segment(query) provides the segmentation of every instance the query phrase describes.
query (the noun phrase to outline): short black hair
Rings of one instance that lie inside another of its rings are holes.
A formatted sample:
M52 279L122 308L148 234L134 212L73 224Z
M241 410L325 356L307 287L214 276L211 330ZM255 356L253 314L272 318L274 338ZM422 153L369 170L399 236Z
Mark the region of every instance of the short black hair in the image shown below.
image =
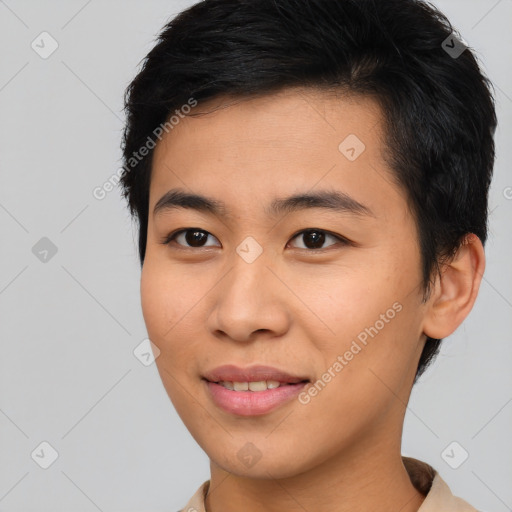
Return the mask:
M148 144L168 121L182 105L223 96L246 98L267 95L285 88L299 87L346 92L375 98L384 114L387 160L396 183L405 189L417 225L422 260L424 300L426 300L432 279L443 261L457 250L466 234L475 233L484 244L487 237L488 193L495 159L494 136L497 123L491 84L482 72L472 51L459 38L447 18L432 5L420 0L204 0L183 11L164 26L154 47L144 59L139 73L126 89L125 98L126 124L122 144L124 164L120 181L132 215L138 220L140 264L144 261L146 247L152 150L143 158L134 158L140 148ZM416 373L416 380L438 352L441 339L427 338Z

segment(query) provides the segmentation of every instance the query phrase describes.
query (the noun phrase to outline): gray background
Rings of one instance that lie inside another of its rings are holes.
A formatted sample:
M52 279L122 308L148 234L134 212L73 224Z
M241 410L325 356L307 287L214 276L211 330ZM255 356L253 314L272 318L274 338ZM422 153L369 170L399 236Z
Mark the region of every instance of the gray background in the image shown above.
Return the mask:
M176 511L209 476L208 460L181 423L161 383L155 365L144 366L132 352L146 337L139 299L139 268L134 227L117 188L98 201L92 193L120 169L120 138L123 125L122 98L125 89L164 23L192 1L34 1L0 0L0 221L1 237L0 268L0 511ZM487 268L475 309L456 333L445 341L440 358L415 387L406 418L402 452L421 459L435 466L454 491L482 510L501 512L512 509L512 335L512 269L511 264L512 164L512 31L512 0L445 0L435 2L448 16L477 54L496 87L500 125L497 134L497 161L490 199L490 237L486 248ZM30 45L46 30L60 46L45 60ZM45 236L58 248L44 263L31 250ZM442 453L455 440L458 444L451 454L451 464L461 460L461 446L470 456L457 470L450 467ZM51 455L39 446L45 440L60 454L48 469L42 469L32 457L42 463Z

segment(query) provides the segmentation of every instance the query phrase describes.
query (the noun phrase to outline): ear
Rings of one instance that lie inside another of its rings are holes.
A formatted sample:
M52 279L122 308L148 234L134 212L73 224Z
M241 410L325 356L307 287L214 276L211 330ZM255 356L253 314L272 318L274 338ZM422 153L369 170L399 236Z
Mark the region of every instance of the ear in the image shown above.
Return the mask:
M471 311L477 296L485 267L485 253L480 239L475 234L468 234L451 260L445 263L441 272L441 276L437 276L432 288L431 294L427 303L427 311L424 317L423 331L429 338L442 339L453 333Z

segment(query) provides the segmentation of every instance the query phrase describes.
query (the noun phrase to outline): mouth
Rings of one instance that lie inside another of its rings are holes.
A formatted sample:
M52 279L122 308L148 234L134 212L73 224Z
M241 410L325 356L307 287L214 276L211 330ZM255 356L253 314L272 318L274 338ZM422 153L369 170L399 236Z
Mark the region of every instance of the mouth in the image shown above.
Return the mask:
M273 389L281 386L309 382L309 379L305 376L301 376L293 375L273 367L260 365L250 367L246 369L241 368L234 365L224 365L204 374L203 378L210 382L222 385L228 389L239 391L263 391L266 389Z
M252 416L265 414L283 405L297 395L311 380L304 376L293 375L278 369L266 366L255 366L245 369L240 368L233 365L225 365L206 373L202 377L207 387L209 396L217 406L229 413L241 416Z
M288 383L282 382L275 380L263 380L259 381L247 381L243 382L231 381L219 381L217 382L213 381L214 384L217 384L229 390L246 392L244 391L257 392L265 391L269 389L275 389L279 387L288 386L292 386L296 384L304 383L309 382L308 380L300 381L296 383Z

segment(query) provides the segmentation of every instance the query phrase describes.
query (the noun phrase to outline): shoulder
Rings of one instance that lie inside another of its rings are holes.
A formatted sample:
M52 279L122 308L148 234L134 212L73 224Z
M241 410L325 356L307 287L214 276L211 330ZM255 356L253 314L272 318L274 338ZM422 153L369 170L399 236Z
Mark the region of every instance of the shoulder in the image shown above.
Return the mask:
M205 500L210 484L210 480L207 480L201 484L201 485L187 503L184 508L180 509L180 510L176 512L205 512Z
M459 497L453 495L447 483L436 472L431 488L418 512L436 512L439 510L454 512L479 512L467 502Z
M421 493L425 495L425 500L417 512L437 512L442 509L445 512L479 512L475 508L461 498L454 496L449 487L436 470L426 463L419 460L407 457L402 457L403 461L412 483Z

